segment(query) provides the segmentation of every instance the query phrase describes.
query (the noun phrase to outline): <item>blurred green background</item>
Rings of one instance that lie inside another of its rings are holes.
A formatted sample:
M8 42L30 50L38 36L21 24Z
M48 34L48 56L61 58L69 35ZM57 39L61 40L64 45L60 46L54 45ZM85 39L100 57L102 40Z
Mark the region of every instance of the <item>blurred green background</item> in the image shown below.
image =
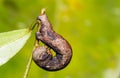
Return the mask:
M0 0L0 32L10 31L13 30L30 27L34 21L35 21L37 16L40 15L40 12L42 8L46 8L48 17L52 24L55 31L60 34L65 38L68 40L72 47L73 51L73 57L71 63L64 69L60 71L54 72L49 72L44 70L40 68L33 62L32 63L28 78L119 78L120 74L120 21L120 0ZM36 32L33 32L31 37L21 51L8 62L2 66L0 68L0 78L22 78L24 74L28 60L32 51L34 43L34 33Z

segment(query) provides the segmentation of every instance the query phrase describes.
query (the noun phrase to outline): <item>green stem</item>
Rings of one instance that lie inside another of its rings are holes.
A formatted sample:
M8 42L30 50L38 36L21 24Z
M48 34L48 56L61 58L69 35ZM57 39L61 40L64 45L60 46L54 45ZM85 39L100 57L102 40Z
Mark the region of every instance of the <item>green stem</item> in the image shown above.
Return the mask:
M33 30L35 27L37 23L37 22L29 28L31 29L29 30Z
M27 65L26 68L23 78L27 78L28 76L28 75L30 68L32 61L32 54L30 57Z
M23 78L27 78L28 77L28 73L29 73L30 67L32 62L32 54L29 59L27 66L26 66L26 69ZM40 22L38 21L31 27L30 30L33 30L34 28L37 25L37 31L39 31L40 28ZM33 48L33 51L35 50L35 48L39 46L39 40L36 39L35 41L34 48ZM37 24L38 24L38 25Z
M30 67L32 62L32 55L30 56L27 66L26 66L26 69L23 78L27 78L28 77L28 73L29 73ZM32 27L30 27L30 30L33 30L35 27L37 25L37 32L39 32L40 29L40 21L38 19L37 22L35 22L35 24ZM35 50L37 46L38 47L39 46L39 40L37 39L35 41L34 47L33 50ZM41 15L45 13L45 9L43 9L41 10ZM37 24L38 24L38 25Z

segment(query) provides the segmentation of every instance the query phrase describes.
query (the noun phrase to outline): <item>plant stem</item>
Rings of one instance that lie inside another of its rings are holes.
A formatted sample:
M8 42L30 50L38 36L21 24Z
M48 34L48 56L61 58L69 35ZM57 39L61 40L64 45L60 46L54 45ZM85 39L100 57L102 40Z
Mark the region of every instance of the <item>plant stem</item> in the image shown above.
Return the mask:
M27 78L28 76L28 75L32 61L32 54L30 57L27 65L26 68L23 78ZM39 21L35 22L35 24L29 29L32 30L33 30L37 24L37 32L39 32L40 28L40 21ZM36 38L33 50L33 52L36 48L37 47L39 46L39 40L37 39ZM45 13L45 9L42 9L41 11L41 15L43 15Z
M26 68L23 78L27 78L28 76L28 75L32 61L32 54L30 57L27 65ZM31 30L33 30L36 25L37 24L38 24L37 27L37 33L39 31L40 27L40 22L38 21L33 25ZM33 52L36 48L37 47L39 46L39 40L37 39L35 39L35 42L33 50Z
M36 21L30 28L30 30L33 30L35 27L37 23Z
M28 76L28 75L30 68L32 61L32 54L30 57L27 65L26 68L23 78L27 78Z

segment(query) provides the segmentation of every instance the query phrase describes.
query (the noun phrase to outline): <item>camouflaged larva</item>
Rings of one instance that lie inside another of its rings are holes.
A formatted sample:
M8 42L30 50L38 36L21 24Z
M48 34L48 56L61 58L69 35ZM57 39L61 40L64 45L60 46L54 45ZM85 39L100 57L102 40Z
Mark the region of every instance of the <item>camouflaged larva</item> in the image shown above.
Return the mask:
M53 30L52 25L51 25L45 12L45 11L39 16L38 16L37 20L40 21L41 26L39 32L36 33L36 38L45 44L45 45L49 47L50 48L49 50L48 48L44 46L40 46L36 48L33 52L33 59L36 64L40 67L46 70L51 71L56 71L62 69L68 65L72 57L72 49L70 45L67 40L65 40L62 36L58 34ZM50 50L51 48L52 49L56 52L56 56L54 56L51 54Z

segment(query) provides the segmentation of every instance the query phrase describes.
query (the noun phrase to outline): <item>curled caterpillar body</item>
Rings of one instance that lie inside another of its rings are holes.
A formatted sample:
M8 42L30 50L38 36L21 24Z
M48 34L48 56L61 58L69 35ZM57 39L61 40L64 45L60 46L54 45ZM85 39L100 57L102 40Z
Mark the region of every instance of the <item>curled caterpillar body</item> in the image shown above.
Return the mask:
M72 49L69 43L61 36L54 31L45 13L45 11L42 15L37 18L38 21L39 19L41 26L39 32L36 33L36 38L41 41L47 46L49 46L47 47L44 46L40 47L40 46L36 48L33 52L33 59L37 65L46 70L50 71L54 71L62 69L68 65L72 57ZM56 56L52 56L52 55L49 49L47 48L50 47L48 48L52 49L56 52Z

